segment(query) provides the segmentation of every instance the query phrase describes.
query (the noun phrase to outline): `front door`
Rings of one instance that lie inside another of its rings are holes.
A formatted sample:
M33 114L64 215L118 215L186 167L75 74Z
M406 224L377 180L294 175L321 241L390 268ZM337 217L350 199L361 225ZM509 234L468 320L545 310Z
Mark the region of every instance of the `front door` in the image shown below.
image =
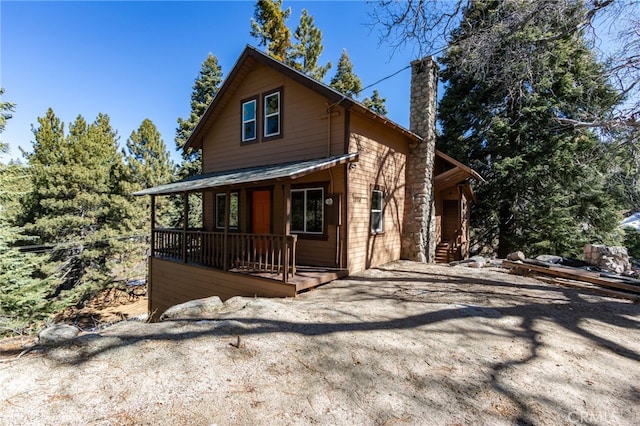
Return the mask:
M459 223L458 217L459 219L458 200L443 200L443 207L441 227L442 234L441 236L441 240L443 243L447 243L455 236L458 229Z
M271 234L271 191L267 190L265 191L256 191L252 192L252 234ZM269 252L269 242L264 240L259 240L254 242L254 247L261 256Z
M271 191L267 190L257 191L252 192L252 233L257 234L267 234L271 233Z

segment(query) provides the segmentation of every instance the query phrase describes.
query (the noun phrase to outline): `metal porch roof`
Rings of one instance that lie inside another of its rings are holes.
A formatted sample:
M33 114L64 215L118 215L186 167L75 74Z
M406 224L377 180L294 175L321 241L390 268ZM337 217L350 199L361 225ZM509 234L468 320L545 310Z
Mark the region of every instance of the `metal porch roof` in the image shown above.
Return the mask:
M296 179L302 176L346 163L358 161L359 152L310 160L269 165L204 174L191 177L183 180L138 191L133 194L137 196L148 195L168 195L189 192L195 192L214 188L288 179Z

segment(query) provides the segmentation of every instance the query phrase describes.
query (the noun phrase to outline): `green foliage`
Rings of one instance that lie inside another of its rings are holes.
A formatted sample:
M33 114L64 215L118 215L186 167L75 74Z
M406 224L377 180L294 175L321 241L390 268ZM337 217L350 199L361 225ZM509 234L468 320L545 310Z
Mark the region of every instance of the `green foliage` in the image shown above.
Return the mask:
M174 167L164 142L156 127L150 119L144 119L137 131L132 132L126 143L128 153L126 160L130 176L128 180L133 184L132 192L145 188L153 187L171 182L174 178ZM150 197L134 197L131 208L135 208L136 228L136 233L142 235L148 235L150 227L149 221L150 203ZM156 225L162 227L170 227L176 215L173 204L163 197L159 197L156 203Z
M323 80L331 66L330 62L323 66L318 66L318 60L323 50L322 37L322 32L314 25L314 19L305 8L303 10L300 18L300 22L294 34L297 43L292 46L292 51L288 56L286 63L309 76L319 81Z
M22 209L20 200L31 190L29 173L26 167L18 163L11 163L7 165L0 164L0 336L12 334L22 334L30 331L30 327L48 318L58 306L45 298L46 280L37 275L44 259L40 255L22 252L14 246L31 242L18 224ZM11 112L15 105L3 102L0 106L0 133L4 130L7 120L11 118Z
M40 289L51 302L66 304L75 302L102 289L113 280L112 272L120 254L127 252L129 240L128 236L134 228L134 218L130 211L130 195L126 192L130 189L122 156L117 147L117 133L112 129L108 116L100 113L93 123L88 124L81 115L70 126L68 135L64 134L64 125L50 108L44 117L38 118L39 125L34 131L33 152L27 155L33 188L25 204L26 217L30 221L24 226L27 234L38 238L39 243L53 244L54 248L40 272L42 276L48 277L46 290Z
M260 47L265 45L267 53L282 62L286 62L289 55L289 51L291 47L291 30L286 26L286 21L289 17L291 12L291 8L282 9L282 0L257 0L255 7L254 16L251 20L251 29L250 34L254 37L258 39Z
M353 66L346 50L343 50L342 54L338 63L336 73L332 79L331 78L330 86L336 90L346 95L354 98L357 97L362 90L362 85L361 81L353 71Z
M381 98L378 91L374 90L371 98L365 98L362 103L368 108L377 113L381 115L387 115L387 110L385 104L386 98Z
M6 121L13 117L11 113L15 110L15 104L10 102L0 101L0 134L3 132L6 126ZM0 153L5 152L8 148L7 144L0 141ZM0 88L0 96L4 95L4 88Z
M192 132L218 91L222 82L222 70L216 57L210 53L202 64L200 72L194 83L191 98L191 111L188 119L178 118L178 126L175 139L177 149L182 150ZM177 169L177 178L184 178L202 173L201 152L190 149L182 152L183 160ZM183 219L183 202L181 197L173 197L170 202L174 205L169 209L172 213L171 226L179 226ZM202 200L200 194L190 194L189 199L192 211L202 211ZM196 215L191 215L189 219L189 226L195 228L202 227L201 219Z
M182 151L183 162L178 167L178 176L183 177L191 176L201 172L201 155L200 151L190 149L185 152L183 149L189 137L197 125L200 119L215 96L222 82L222 71L218 63L217 57L210 53L201 65L201 69L193 85L190 104L191 110L188 119L178 118L178 125L175 138L176 148Z
M640 230L632 228L624 228L624 246L627 248L629 256L636 259L640 259Z
M542 45L533 42L544 36L545 28L537 26L535 19L511 33L506 43L530 46L528 57L519 58L506 57L496 61L509 76L508 82L472 74L451 64L460 64L458 41L466 39L466 29L490 25L494 17L491 2L474 2L466 12L462 25L453 34L453 42L442 61L445 92L438 111L443 133L438 142L440 149L476 169L488 182L477 188L477 200L472 217L481 245L497 252L502 257L514 250L521 250L528 254L547 253L576 256L584 243L616 243L619 206L608 191L602 141L592 131L559 125L557 117L572 117L587 109L604 113L614 105L617 96L605 80L603 70L581 38L570 35L555 38ZM556 16L558 22L573 20L574 16ZM574 8L567 13L579 13ZM533 74L525 70L537 70Z

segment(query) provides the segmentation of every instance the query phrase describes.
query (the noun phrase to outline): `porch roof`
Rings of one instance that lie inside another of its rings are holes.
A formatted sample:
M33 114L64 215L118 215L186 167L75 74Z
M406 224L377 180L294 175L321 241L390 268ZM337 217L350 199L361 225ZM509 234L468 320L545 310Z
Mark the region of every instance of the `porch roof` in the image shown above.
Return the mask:
M134 193L135 196L150 195L168 195L189 192L195 192L220 187L226 187L270 181L276 181L289 179L293 180L305 175L350 162L358 161L359 152L310 160L269 165L204 174L191 177L175 182L145 189Z

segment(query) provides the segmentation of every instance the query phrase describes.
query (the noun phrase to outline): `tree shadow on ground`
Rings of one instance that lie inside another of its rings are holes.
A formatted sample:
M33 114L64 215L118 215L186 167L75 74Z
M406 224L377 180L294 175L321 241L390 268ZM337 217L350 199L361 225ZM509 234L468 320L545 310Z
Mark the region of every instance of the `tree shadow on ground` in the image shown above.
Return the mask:
M325 303L333 297L336 305L326 307L339 313L343 321L295 321L274 319L263 313L248 317L228 313L221 318L200 319L189 323L197 326L181 332L173 326L186 322L170 322L140 326L140 333L130 332L107 340L106 344L98 345L87 344L92 339L86 338L75 343L81 346L74 356L60 362L68 365L77 366L114 349L135 345L141 341L171 341L176 342L210 336L228 337L238 335L244 338L252 335L289 334L311 337L319 337L351 332L372 333L388 330L417 330L429 334L429 326L469 318L484 320L483 325L494 326L498 333L527 341L528 353L516 359L499 360L491 364L486 380L493 389L514 403L519 408L512 419L515 424L532 424L528 405L503 382L502 373L506 370L533 362L538 358L541 345L541 333L536 327L537 321L548 321L575 335L588 340L609 352L632 361L640 362L640 352L609 337L596 334L585 327L591 320L630 330L640 330L640 305L595 295L577 289L558 287L536 282L513 284L506 280L465 276L454 272L445 276L426 272L401 269L379 269L380 276L351 276L339 282L336 295L319 295L317 299L300 297L300 303ZM425 312L392 318L367 319L351 313L349 304L363 304L382 299L392 300L398 303L423 303ZM443 301L438 296L444 294L478 297L493 302L489 304ZM517 319L518 327L508 327L493 322L508 317ZM479 334L492 332L485 328L474 331ZM631 390L630 398L640 398ZM289 302L295 305L298 299Z

